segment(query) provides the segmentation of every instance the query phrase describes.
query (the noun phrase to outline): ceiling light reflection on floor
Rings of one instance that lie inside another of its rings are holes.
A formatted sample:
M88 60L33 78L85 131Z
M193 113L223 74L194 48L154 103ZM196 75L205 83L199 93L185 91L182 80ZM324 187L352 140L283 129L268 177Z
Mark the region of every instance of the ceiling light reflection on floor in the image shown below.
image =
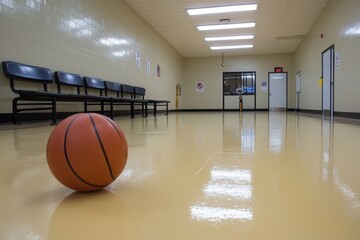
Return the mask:
M219 198L224 197L233 199L244 200L250 200L252 197L253 188L249 185L242 185L232 184L222 183L220 184L215 182L209 184L205 186L203 190L206 196L208 197L212 197Z
M211 170L210 172L212 180L218 180L223 179L230 180L238 182L241 181L241 182L250 183L252 180L252 174L250 170L244 169L233 169L216 167L212 169Z
M192 206L190 210L190 211L192 218L198 221L207 221L218 222L232 220L244 220L249 221L253 220L253 212L251 209L247 209L225 208L207 207L205 206Z

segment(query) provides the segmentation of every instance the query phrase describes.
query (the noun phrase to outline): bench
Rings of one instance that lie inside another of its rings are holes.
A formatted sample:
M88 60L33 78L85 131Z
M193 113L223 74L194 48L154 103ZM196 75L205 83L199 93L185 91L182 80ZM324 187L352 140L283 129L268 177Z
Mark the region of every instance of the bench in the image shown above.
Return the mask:
M56 71L53 76L51 69L9 61L4 61L2 64L5 75L10 81L11 90L19 96L14 97L12 102L13 120L14 125L18 123L19 113L27 111L31 112L40 111L51 111L52 120L52 124L56 124L57 118L57 102L72 102L83 103L84 112L88 112L88 106L93 105L100 105L102 114L105 114L105 106L110 105L110 117L114 119L114 106L119 105L130 105L131 118L135 118L135 106L140 104L143 117L147 117L148 104L152 104L156 116L158 106L166 106L166 114L168 114L168 103L171 101L161 100L153 100L145 99L145 95L146 89L104 80L98 78L88 77L82 77L78 74L61 71ZM20 84L21 81L26 84Z
M85 86L85 90L86 100L84 101L85 111L87 111L87 106L90 105L99 105L100 103L101 108L101 112L104 116L104 109L105 103L110 103L112 98L105 96L105 81L101 79L92 77L83 77L84 84ZM88 101L87 98L94 98L97 100L93 101Z
M171 102L168 100L163 100L145 99L145 97L146 89L141 87L134 87L134 97L135 99L139 98L147 101L149 103L147 104L152 104L153 108L153 115L156 116L157 114L157 110L159 106L164 106L166 110L165 116L166 115L168 115L168 104Z
M13 98L12 104L13 114L13 123L18 124L18 113L28 111L29 112L40 111L51 111L52 119L52 124L56 124L57 118L57 113L56 104L58 101L75 102L83 102L87 101L94 102L100 102L104 100L100 97L83 95L78 93L74 94L61 92L61 81L57 81L58 91L50 91L48 87L54 84L52 71L47 68L35 66L9 61L4 61L2 64L5 75L10 81L11 90L19 96ZM68 79L68 82L64 83L64 85L71 85L71 80ZM26 83L23 87L20 82L21 82ZM76 82L76 86L80 82ZM84 110L86 110L85 106Z
M134 103L134 105L139 105L141 106L141 110L142 116L147 117L148 101L149 100L141 99L137 99L134 93L134 89L135 87L130 85L124 84L122 84L121 87L121 96L125 99L133 99Z
M105 81L105 94L106 96L111 98L110 108L110 112L112 117L114 116L114 106L119 105L130 105L130 110L131 118L135 118L135 109L134 105L136 104L143 103L140 101L138 101L130 97L131 98L124 97L124 93L122 89L122 85L119 83L107 81ZM143 112L143 117L147 116L147 112Z
M97 102L107 101L100 96L92 96L87 94L87 90L83 78L78 74L61 71L57 71L53 74L55 79L59 96L57 98L58 101L71 102L80 102L84 104L84 112L87 112L88 110L87 106L88 102L99 103ZM101 111L102 115L104 113L104 109L102 107Z
M26 111L51 110L52 114L53 123L57 122L56 121L56 97L59 95L56 93L49 92L48 85L53 83L53 79L51 70L46 68L27 65L9 61L3 61L2 64L4 71L6 77L9 78L11 90L19 97L14 97L12 101L13 119L13 123L16 124L18 123L18 113ZM27 86L22 88L17 86L21 83L15 80L19 80L23 82L34 83L33 85L36 85L36 88L29 87Z

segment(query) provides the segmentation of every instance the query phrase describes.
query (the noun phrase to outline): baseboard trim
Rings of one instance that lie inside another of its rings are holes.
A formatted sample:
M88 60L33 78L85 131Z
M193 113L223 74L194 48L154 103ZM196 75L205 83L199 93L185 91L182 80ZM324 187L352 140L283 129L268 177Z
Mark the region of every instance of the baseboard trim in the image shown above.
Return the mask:
M295 111L303 113L315 114L320 115L322 114L322 111L321 110L317 110L303 109L298 109Z
M356 119L360 119L360 113L354 112L334 112L334 116L336 117L351 118Z
M20 113L19 116L19 122L26 121L51 121L52 119L51 113ZM168 113L185 112L239 112L239 109L232 109L228 110L218 109L171 109ZM360 112L339 112L337 111L333 113L335 117L338 117L354 119L360 119ZM298 109L287 109L288 112L296 112L312 114L318 115L322 115L322 110ZM0 113L0 123L12 122L12 113ZM79 112L58 112L57 114L59 120L63 119L71 115L78 113ZM118 110L120 111L115 111L114 116L125 116L130 114L130 112L125 110ZM244 109L243 112L265 112L270 111L267 109ZM163 111L161 110L156 113L162 113Z
M169 110L169 112L240 112L239 109L206 109L172 109L174 110ZM262 111L268 111L268 109L243 109L243 112L247 112Z
M52 121L52 114L49 112L44 112L40 113L19 113L18 116L18 121L19 123L23 122L34 121ZM13 121L11 113L3 113L5 114L0 114L0 123L12 122ZM65 118L74 114L78 113L80 112L58 112L57 115L57 119L60 120L65 119ZM117 116L127 115L130 116L130 111L124 110L122 111L114 111L114 115ZM99 113L101 112L96 112Z

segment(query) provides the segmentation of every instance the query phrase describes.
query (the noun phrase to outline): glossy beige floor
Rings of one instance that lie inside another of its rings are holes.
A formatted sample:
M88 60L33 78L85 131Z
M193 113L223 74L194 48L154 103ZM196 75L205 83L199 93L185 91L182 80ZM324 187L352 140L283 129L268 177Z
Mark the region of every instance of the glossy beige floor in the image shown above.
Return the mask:
M48 136L53 128L46 123L26 123L20 126L2 125L0 129L0 184L0 240L87 239L197 239L254 239L319 240L360 239L360 124L325 120L318 117L283 113L173 113L168 116L130 119L126 117L117 118L117 122L125 132L129 145L128 163L122 175L111 185L102 191L89 194L77 193L59 184L54 178L47 167L45 149Z

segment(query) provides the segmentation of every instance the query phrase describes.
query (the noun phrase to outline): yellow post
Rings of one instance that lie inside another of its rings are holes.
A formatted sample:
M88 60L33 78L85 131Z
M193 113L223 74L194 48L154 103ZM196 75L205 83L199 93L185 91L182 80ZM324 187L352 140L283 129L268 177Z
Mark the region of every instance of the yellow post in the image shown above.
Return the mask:
M243 110L243 99L241 93L239 96L239 109L241 113Z
M179 99L180 94L181 96L181 86L182 85L178 84L176 86L176 103L175 103L176 105L176 109L178 109Z

